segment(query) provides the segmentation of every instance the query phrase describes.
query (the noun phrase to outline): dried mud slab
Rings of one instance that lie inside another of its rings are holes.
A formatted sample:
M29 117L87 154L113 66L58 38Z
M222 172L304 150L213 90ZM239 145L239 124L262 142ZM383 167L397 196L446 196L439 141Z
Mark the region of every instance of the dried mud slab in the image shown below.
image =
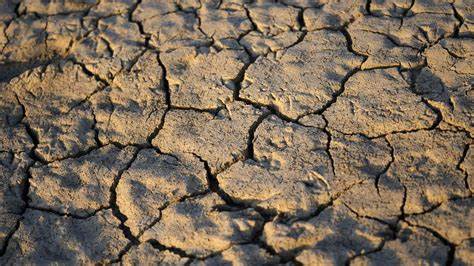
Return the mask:
M241 71L248 62L248 55L242 50L225 50L217 51L213 50L201 51L194 48L181 48L167 53L161 54L160 57L167 70L167 78L170 88L171 105L179 107L190 107L200 109L214 109L222 106L231 100L236 89L233 81L237 79Z
M366 2L363 0L354 0L344 1L334 0L330 0L320 8L310 8L304 10L304 20L306 28L310 31L318 30L328 28L336 29L345 25L349 23L359 17L363 16L365 13L365 8Z
M95 0L86 0L76 1L72 2L63 0L61 1L54 1L50 0L42 1L29 0L25 0L20 3L18 8L21 13L25 12L30 13L34 13L42 15L55 15L61 13L84 12L95 5L99 1Z
M0 42L2 44L0 56L0 62L8 64L2 68L2 78L6 80L18 75L28 69L44 64L53 59L67 56L72 43L79 39L86 33L86 29L81 26L81 16L79 13L63 14L47 16L40 16L36 13L28 13L16 18L0 27L3 28L4 40ZM19 8L17 12L23 12Z
M82 26L81 20L82 18L80 14L68 14L64 15L57 15L49 17L46 23L46 32L47 36L45 42L49 56L50 57L57 57L55 56L65 57L69 52L70 47L72 43L81 38L86 34L86 30Z
M297 32L293 31L283 32L280 34L272 36L265 35L259 32L253 31L241 38L240 43L243 46L249 51L252 56L256 57L262 55L266 55L271 52L275 53L281 50L283 50L295 44L303 36L303 32Z
M8 42L7 38L5 34L5 28L8 26L4 22L0 20L0 49L3 50L5 46ZM3 58L3 54L1 55L0 56L0 60L6 60ZM2 75L2 79L4 78ZM1 17L1 12L0 15Z
M247 149L248 133L251 128L265 111L256 109L240 102L234 102L229 104L217 114L213 114L206 112L202 112L191 110L172 110L167 113L163 127L151 143L165 153L179 152L196 154L208 163L210 168L213 173L223 169L228 165L238 159L243 157Z
M145 43L139 27L136 23L130 22L126 14L115 15L111 14L99 19L93 19L93 27L87 35L72 44L70 52L76 60L80 62L90 71L104 80L112 80L119 71L124 68L130 68L135 59L143 52Z
M401 182L396 177L383 175L377 179L363 182L356 185L340 196L340 199L356 213L361 216L374 218L389 224L395 225L401 217L403 212L402 209L404 205L405 188Z
M321 129L308 128L292 123L285 122L272 115L260 124L256 130L253 145L255 160L251 159L242 162L238 162L217 176L220 187L235 201L261 208L270 213L278 213L293 216L307 216L315 211L319 207L329 202L328 180L332 180L332 170L329 157L326 151L327 141L327 136Z
M93 115L88 104L84 102L90 95L99 90L103 85L83 72L81 67L68 61L63 65L49 65L44 69L40 67L25 73L10 82L9 89L15 91L19 101L24 109L24 116L23 121L27 123L36 136L38 143L35 153L46 161L52 161L74 155L87 150L96 145L94 138L95 134L93 129L94 123Z
M269 53L274 53L286 49L300 41L305 34L300 30L302 26L299 21L300 11L299 9L288 5L272 3L263 1L259 2L258 1L247 5L248 15L252 21L253 27L238 42L254 57L265 56Z
M418 13L423 13L444 14L453 14L453 10L451 5L451 1L437 0L430 0L426 1L422 1L414 2L410 9L408 13L409 15Z
M460 245L456 246L456 250L455 251L453 265L459 266L464 265L468 265L473 261L474 257L474 240L470 239L472 240L467 240L462 242Z
M19 124L12 126L4 126L0 121L0 151L3 152L11 151L14 152L27 152L33 148L33 142L31 138L28 134L26 128L23 124Z
M122 258L121 265L138 265L142 264L165 265L177 265L181 266L188 265L189 260L188 258L184 258L167 250L162 251L158 249L153 247L151 243L146 242L136 246L132 247Z
M132 15L134 20L142 21L153 17L157 17L167 13L171 13L177 10L177 5L176 7L175 1L164 1L146 0L142 0L136 7Z
M237 265L274 265L279 263L279 258L271 255L265 250L254 244L246 244L244 245L235 245L221 253L213 257L211 257L203 261L194 261L191 265L195 266L200 265L225 265L231 263Z
M468 239L472 239L474 234L474 226L472 222L474 218L474 200L470 197L465 199L457 199L444 202L438 207L433 210L423 214L411 216L407 218L407 221L418 226L432 230L436 232L451 243L458 245L459 244Z
M187 197L202 193L207 189L206 171L202 162L192 155L188 154L164 155L158 153L152 149L140 150L137 157L128 169L124 171L119 182L116 190L117 196L117 204L123 214L128 218L125 223L134 235L138 235L160 217L160 210L171 204Z
M151 44L164 51L182 46L201 46L210 43L210 40L200 31L198 26L199 21L197 17L191 13L177 12L164 15L163 17L157 17L146 20L143 23L144 30L152 35Z
M468 0L461 0L453 2L453 5L456 11L462 17L463 23L460 27L459 31L459 35L461 36L470 37L474 37L474 15L472 11L474 10L474 3Z
M99 140L103 143L115 142L123 145L134 144L146 144L149 138L161 124L163 115L166 109L166 94L163 87L163 70L159 64L157 54L152 52L145 52L132 67L130 70L125 70L119 73L115 78L111 87L107 90L92 97L91 101L93 105Z
M376 139L370 139L361 135L345 135L337 133L332 133L330 148L330 152L334 161L334 167L335 177L329 183L334 192L340 192L358 183L368 180L373 181L381 174L382 174L390 162L391 158L390 154L391 150L388 144L385 140L380 138Z
M209 3L204 3L202 8L198 12L200 19L200 28L206 35L211 37L218 45L226 47L235 47L236 41L239 37L253 29L251 21L250 21L244 8L238 5L233 5L230 7L221 7L226 3L220 3L220 8L216 8L216 6Z
M87 38L84 38L74 43L71 48L71 53L75 54L75 58L83 63L87 70L104 80L112 80L122 68L122 64L125 65L129 62L127 59L121 59L113 56L113 52L110 48L109 44L101 35L99 31L95 31L90 33ZM139 49L133 52L139 53Z
M6 83L1 83L0 86L0 151L5 152L10 151L18 153L19 152L29 152L33 147L33 142L28 134L25 126L21 123L24 117L24 112L23 108L15 94Z
M142 1L136 8L132 15L132 19L141 23L145 33L151 35L150 43L161 51L165 51L184 46L200 46L210 43L209 39L199 28L199 19L195 13L179 11L176 5L171 1Z
M103 18L114 15L124 14L128 11L134 6L135 2L134 0L103 0L99 1L95 1L96 3L88 10L87 15L84 19L86 21L89 19L98 19Z
M424 103L420 97L410 91L409 85L403 78L396 69L378 69L359 72L350 77L346 83L344 92L338 97L336 102L323 113L329 122L329 128L336 130L345 134L363 134L370 137L375 137L395 132L428 128L436 121L436 114Z
M17 5L22 1L18 0L6 0L8 1L4 1L3 4L2 8L0 11L0 21L5 22L10 21L16 16L15 11L15 10L17 7Z
M318 265L439 264L470 265L474 260L472 194L474 188L473 115L474 1L464 0L258 0L0 0L0 265L47 264L273 265L278 264Z
M361 64L362 58L354 55L347 50L345 36L339 33L324 30L307 34L302 42L286 50L278 58L260 57L247 69L240 94L242 98L262 105L271 106L284 115L293 119L318 110L322 108L332 100L334 94L340 90L341 83L347 75Z
M214 193L207 195L187 200L170 206L162 211L162 216L159 222L144 233L140 240L156 240L165 246L178 248L190 255L200 258L225 250L236 244L248 242L253 238L263 221L261 216L252 209L247 209L232 211L218 208L226 203Z
M13 20L8 26L4 28L4 33L7 41L5 46L3 47L0 59L7 61L26 62L33 58L42 58L47 54L45 45L46 33L46 18L38 19L32 15L27 15L20 18ZM21 35L21 39L17 37Z
M413 2L404 0L376 0L370 3L370 10L373 15L380 16L385 16L403 18L409 18L413 16L413 15L426 13L427 14L453 14L453 10L451 6L451 1L438 0L418 1Z
M263 236L263 240L278 253L287 256L296 256L296 260L304 265L308 265L316 263L327 264L342 264L351 257L362 253L377 249L383 242L386 233L383 225L375 221L363 218L359 218L340 202L336 201L333 205L326 208L317 216L307 221L298 221L289 225L274 221L265 225Z
M328 0L282 0L282 4L283 3L290 6L294 6L302 8L315 7L319 7L328 2Z
M108 43L108 47L112 50L114 56L123 59L132 60L137 54L143 50L142 44L144 43L142 34L138 25L129 21L128 17L124 15L119 15L115 16L112 16L99 20L97 29L101 37Z
M470 39L444 39L438 44L426 50L425 52L427 59L428 66L422 69L420 73L416 78L415 91L429 100L430 103L441 111L444 120L450 124L463 128L473 134L474 130L474 93L472 89L474 82L474 68L472 64L474 56L474 41Z
M373 15L379 16L402 17L409 9L412 3L410 1L404 0L375 0L370 3L370 10Z
M396 177L388 177L384 174L390 166L392 162L391 153L391 149L388 142L382 138L372 139L359 135L355 135L351 136L333 133L330 145L330 151L334 161L335 171L335 178L333 182L330 182L332 191L336 195L340 195L340 199L355 212L362 216L377 218L389 223L396 223L401 213L401 206L403 205L404 191L404 187Z
M137 24L130 22L123 12L110 10L108 13L100 12L99 7L107 4L107 0L80 12L73 11L55 14L49 14L27 13L12 21L4 30L6 41L1 53L0 60L10 64L5 69L6 73L2 73L2 78L7 79L35 66L47 64L51 60L69 57L84 64L89 70L104 79L110 79L122 65L128 64L143 48L144 41ZM47 7L54 9L57 3L61 9L64 5L71 4L67 1L53 1L53 3L48 3ZM57 13L52 10L43 10L47 12ZM23 12L19 8L18 12Z
M26 183L27 175L27 168L32 162L25 153L18 154L18 155L6 152L0 152L0 250L6 246L7 237L13 233L18 222L25 207L25 203L23 200L23 195Z
M430 131L421 131L403 134L404 133L387 136L388 140L394 148L394 160L386 174L390 179L399 179L401 183L405 186L407 191L406 202L404 208L405 213L420 213L429 209L438 204L442 203L450 198L468 196L469 192L465 185L463 172L457 167L463 155L463 152L468 142L468 139L465 133L446 132L435 130Z
M383 248L379 251L359 257L352 261L351 265L363 266L384 264L393 265L414 265L431 264L442 265L448 262L448 257L449 247L445 245L428 231L420 228L411 228L406 226L403 226L398 234L396 239L387 241L384 243Z
M50 164L42 166L35 166L30 169L31 177L29 180L30 186L28 196L31 201L30 206L43 209L49 209L61 213L65 213L80 216L85 216L92 215L98 210L109 206L110 192L115 179L119 173L124 169L133 156L135 151L135 147L127 147L122 150L112 145L108 145L78 158L72 158L54 162Z
M300 26L298 22L298 9L290 6L286 6L282 4L263 1L248 5L248 9L249 15L253 22L256 26L257 30L265 34L271 35L275 35L287 31L294 30L298 30Z
M0 263L4 265L17 264L49 264L60 263L85 264L108 263L113 259L118 258L119 253L126 245L128 241L118 227L121 222L113 216L111 210L100 211L96 215L86 219L76 219L65 216L59 216L55 214L33 210L27 210L19 227L11 239L6 252L4 256L0 257Z
M350 29L355 29L378 34L388 37L387 41L391 41L395 44L399 46L409 47L417 49L421 49L428 46L436 43L443 38L448 37L454 34L456 28L459 23L453 14L420 13L418 14L414 14L401 20L402 19L383 16L384 17L365 16L355 20L350 26Z
M297 120L297 122L301 125L308 127L310 127L322 129L326 129L327 123L327 122L323 116L318 114L309 114Z
M412 68L422 66L424 61L419 50L415 48L405 45L396 42L393 37L385 33L382 29L380 32L366 26L365 22L371 21L365 17L358 22L348 25L348 31L352 40L352 47L354 51L368 57L361 66L362 69L369 69L379 67L393 67ZM384 20L385 27L392 29L397 28L398 21L392 20Z
M51 114L42 116L38 114L28 113L28 108L24 108L27 110L25 118L30 127L37 134L39 143L35 150L36 155L44 161L48 162L52 162L56 160L72 157L89 150L97 145L95 138L94 123L94 119L92 111L88 104L81 105L64 114Z

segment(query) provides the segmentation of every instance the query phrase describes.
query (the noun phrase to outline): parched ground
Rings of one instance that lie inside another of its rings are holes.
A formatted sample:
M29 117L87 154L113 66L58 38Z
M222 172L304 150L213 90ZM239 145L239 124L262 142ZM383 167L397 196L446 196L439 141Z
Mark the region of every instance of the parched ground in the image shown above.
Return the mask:
M314 265L474 265L474 0L285 0L279 1L203 0L0 0L0 265L37 264L69 264L260 265L265 264Z

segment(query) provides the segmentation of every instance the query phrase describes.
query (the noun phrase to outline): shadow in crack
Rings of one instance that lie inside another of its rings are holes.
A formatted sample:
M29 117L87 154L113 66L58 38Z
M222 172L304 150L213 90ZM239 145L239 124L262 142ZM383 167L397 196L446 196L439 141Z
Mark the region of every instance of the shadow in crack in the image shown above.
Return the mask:
M49 64L56 60L52 59L50 60L32 60L29 62L8 62L0 63L0 82L9 82L12 78L16 77L29 70L40 66L44 66Z

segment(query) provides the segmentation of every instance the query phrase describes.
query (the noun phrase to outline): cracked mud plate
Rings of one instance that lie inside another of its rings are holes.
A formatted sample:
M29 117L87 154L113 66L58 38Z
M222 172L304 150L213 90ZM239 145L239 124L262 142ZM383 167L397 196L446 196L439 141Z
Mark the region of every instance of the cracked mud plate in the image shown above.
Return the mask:
M0 0L0 265L114 264L125 265L474 265L474 0L290 0Z

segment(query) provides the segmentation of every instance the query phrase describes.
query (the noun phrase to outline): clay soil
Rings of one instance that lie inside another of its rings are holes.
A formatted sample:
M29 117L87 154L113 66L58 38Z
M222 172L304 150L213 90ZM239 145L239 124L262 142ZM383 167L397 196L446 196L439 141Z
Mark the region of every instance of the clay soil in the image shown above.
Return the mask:
M474 265L474 0L254 0L0 0L0 265L69 265L73 264L182 265Z

